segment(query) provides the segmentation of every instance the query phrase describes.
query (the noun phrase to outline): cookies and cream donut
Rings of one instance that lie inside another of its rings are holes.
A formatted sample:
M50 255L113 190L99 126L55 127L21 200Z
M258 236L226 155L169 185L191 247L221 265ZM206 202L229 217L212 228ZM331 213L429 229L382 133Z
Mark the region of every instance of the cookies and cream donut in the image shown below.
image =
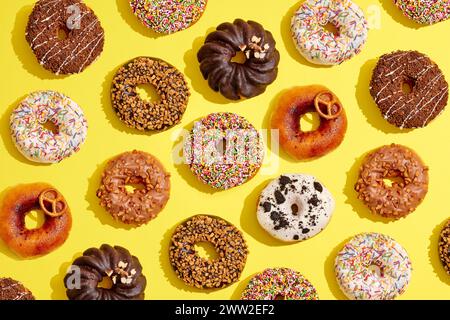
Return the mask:
M292 36L299 52L309 61L316 64L329 65L334 65L339 64L351 58L360 52L366 41L368 30L368 26L363 12L359 6L350 0L306 0L295 13L292 19L291 28ZM324 29L327 24L332 24L337 28L338 34L336 35Z
M28 159L34 162L45 163L57 163L77 152L86 139L88 126L87 121L81 108L72 100L68 97L60 93L52 91L39 91L33 93L26 97L12 113L10 119L10 128L13 141L20 152ZM46 129L44 125L50 121L57 129L56 133Z
M318 181L313 176L301 174L288 174L281 176L270 183L262 192L259 201L257 211L257 217L260 224L270 235L282 241L289 242L302 241L310 238L318 234L328 225L335 207L335 203L333 198L329 191Z
M386 235L375 233L365 233L356 236L348 242L338 254L335 261L335 271L337 280L341 289L348 298L354 300L391 300L404 293L410 281L412 269L411 262L405 249L393 239Z
M448 102L448 95L449 88L445 76L436 63L431 60L428 56L416 51L397 51L392 53L381 56L374 70L370 86L370 93L385 119L390 123L402 129L406 129L421 128L426 126L434 119L441 114ZM404 91L404 86L409 86L409 90Z
M73 74L81 72L98 58L103 51L104 43L104 31L99 20L93 11L81 0L39 0L36 3L30 16L26 30L26 39L38 60L43 67L56 74ZM67 37L61 39L58 34L62 30Z

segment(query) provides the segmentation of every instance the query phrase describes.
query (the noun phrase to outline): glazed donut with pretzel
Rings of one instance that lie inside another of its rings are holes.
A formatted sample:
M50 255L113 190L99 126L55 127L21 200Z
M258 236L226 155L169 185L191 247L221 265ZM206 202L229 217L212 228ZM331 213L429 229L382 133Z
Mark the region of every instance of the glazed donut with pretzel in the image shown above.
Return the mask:
M43 183L33 183L35 184L20 185L10 189L6 193L0 207L0 237L8 246L12 250L20 256L24 258L28 258L40 256L47 254L61 246L66 240L71 229L72 221L70 210L66 201L60 192L50 185ZM34 229L27 229L25 222L25 218L30 211L41 209L44 214L44 223L40 228Z
M347 118L342 104L334 93L325 87L320 85L310 85L312 86L296 87L289 90L282 95L272 116L271 123L271 128L279 130L279 139L281 147L290 155L296 159L301 160L311 159L323 156L337 148L342 142L347 129ZM316 130L307 132L302 130L300 123L301 117L310 112L317 112L320 117L320 125Z

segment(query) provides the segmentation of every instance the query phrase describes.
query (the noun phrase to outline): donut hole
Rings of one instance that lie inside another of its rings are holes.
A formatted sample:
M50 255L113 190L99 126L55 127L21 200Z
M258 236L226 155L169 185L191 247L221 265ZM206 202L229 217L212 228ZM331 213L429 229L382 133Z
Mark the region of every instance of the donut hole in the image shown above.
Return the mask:
M227 139L225 138L221 138L223 139L219 139L216 144L216 149L219 155L223 156L224 155L225 155L227 148Z
M383 277L383 271L381 267L377 265L373 264L368 267L369 272L378 277Z
M297 216L299 215L300 208L299 208L298 204L295 204L295 203L291 205L291 207L292 215Z
M126 190L128 194L132 194L146 189L145 185L141 182L137 181L138 182L131 182L125 185L125 190Z
M273 300L277 301L281 300L282 301L287 300L285 296L281 294L277 294Z
M59 133L59 128L56 124L51 121L47 121L42 125L44 129L50 132L55 135Z
M59 41L63 41L67 39L68 37L68 32L67 30L63 28L59 28L57 32L57 38Z
M319 127L321 122L319 114L316 112L308 112L301 116L299 123L301 131L305 132L309 132L316 131Z
M216 249L212 243L208 242L199 242L194 245L194 248L197 254L202 258L208 260L214 260L218 258L219 256Z
M111 278L107 276L104 276L101 282L98 283L97 287L99 288L108 289L108 290L112 288L113 286L113 282Z
M404 180L401 176L395 175L391 176L390 176L383 178L383 182L386 187L391 188L396 186L396 185L400 186L404 184Z
M160 101L160 96L157 90L153 85L146 83L145 84L141 84L136 87L136 90L140 98L144 101L152 103L156 103Z
M401 89L404 94L407 95L411 94L415 86L415 80L411 78L408 78L404 80L401 85Z
M39 229L40 228L44 225L45 221L45 212L39 209L33 209L26 214L25 219L25 225L26 229L31 230Z
M329 22L324 25L323 24L323 29L329 33L336 37L340 35L340 31L338 27L334 24L330 22Z
M247 60L247 58L244 52L240 51L237 51L234 57L232 57L230 61L233 63L240 64L245 64L245 63Z

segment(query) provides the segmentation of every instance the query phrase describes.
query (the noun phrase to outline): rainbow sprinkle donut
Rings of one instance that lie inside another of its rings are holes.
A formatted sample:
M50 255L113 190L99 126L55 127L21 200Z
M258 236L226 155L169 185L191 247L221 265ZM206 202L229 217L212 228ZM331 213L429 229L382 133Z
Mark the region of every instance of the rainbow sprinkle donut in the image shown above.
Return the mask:
M197 22L201 17L207 5L207 0L131 0L130 5L134 14L140 19L144 26L153 30L158 33L165 34L171 34L188 28Z
M292 18L291 29L293 39L299 52L309 61L315 64L328 65L337 65L351 58L360 52L366 41L368 30L368 26L363 12L356 4L349 0L307 0L296 12ZM332 24L340 31L336 35L324 29L327 24Z
M189 165L191 170L200 181L216 189L223 190L229 189L243 184L255 176L262 164L264 156L264 143L258 131L244 118L232 113L213 113L195 123L193 128L185 140L184 147L184 160Z
M404 293L410 281L412 269L411 262L405 249L399 244L391 238L385 235L376 233L364 233L356 236L347 243L337 256L335 262L335 269L336 277L341 289L349 299L356 300L391 300Z
M404 14L404 15L420 24L427 24L429 25L446 20L450 17L450 1L446 0L394 0L395 3L400 9Z
M31 94L24 100L19 105L13 112L10 119L10 126L12 138L17 148L25 157L34 162L45 163L57 163L77 152L86 139L87 133L87 122L81 109L75 102L63 94L51 91L40 91ZM49 130L43 126L49 122L53 123L58 130L57 134Z
M244 300L274 300L278 299L291 300L318 300L319 298L316 290L312 284L302 275L298 272L294 270L286 268L276 268L274 269L267 269L253 277L242 294L241 299Z

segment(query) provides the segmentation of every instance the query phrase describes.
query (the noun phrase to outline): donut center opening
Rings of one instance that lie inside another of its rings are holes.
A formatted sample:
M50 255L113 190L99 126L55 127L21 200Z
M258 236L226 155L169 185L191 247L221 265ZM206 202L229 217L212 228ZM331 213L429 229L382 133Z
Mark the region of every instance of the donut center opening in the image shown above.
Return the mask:
M63 28L59 28L57 32L57 37L59 41L63 41L67 39L68 37L68 32Z
M214 260L218 258L219 254L217 252L215 247L209 242L199 242L194 245L194 248L197 254L202 258L203 258L207 260Z
M128 192L126 193L132 194L146 189L144 184L142 182L138 181L131 181L125 185L125 190Z
M299 211L300 211L299 205L294 203L294 204L291 205L291 207L292 215L297 216L299 215Z
M56 124L51 121L47 121L42 125L44 129L45 129L55 135L59 133L59 128Z
M277 294L274 299L275 301L279 301L279 300L283 301L287 300L285 296L281 294Z
M136 87L136 90L140 98L144 101L152 103L156 103L160 101L160 96L156 89L153 85L146 83L145 84L141 84Z
M374 275L381 278L382 276L383 278L384 274L382 268L374 264L373 264L368 267L369 272L370 272Z
M404 179L401 177L396 175L394 176L390 176L383 178L383 182L386 187L391 188L397 186L397 185L400 186L404 184Z
M31 230L33 230L41 228L45 222L45 212L39 209L33 209L26 214L25 219L25 225L26 229Z
M240 64L244 64L247 60L247 58L244 52L240 51L239 50L231 60L232 63Z
M319 114L316 112L308 112L301 116L299 123L301 131L306 132L311 132L317 130L319 127L321 122Z
M108 289L108 290L112 288L113 286L113 282L111 278L107 276L104 276L101 282L98 283L97 287L99 288Z
M330 22L329 22L324 25L323 24L323 29L331 34L335 37L339 36L340 35L340 31L338 27L334 24Z
M415 84L415 80L411 78L407 78L402 82L401 87L402 92L406 95L411 94L414 88Z
M224 156L226 152L227 148L227 139L225 138L221 138L223 139L219 139L216 144L216 149L219 155Z

